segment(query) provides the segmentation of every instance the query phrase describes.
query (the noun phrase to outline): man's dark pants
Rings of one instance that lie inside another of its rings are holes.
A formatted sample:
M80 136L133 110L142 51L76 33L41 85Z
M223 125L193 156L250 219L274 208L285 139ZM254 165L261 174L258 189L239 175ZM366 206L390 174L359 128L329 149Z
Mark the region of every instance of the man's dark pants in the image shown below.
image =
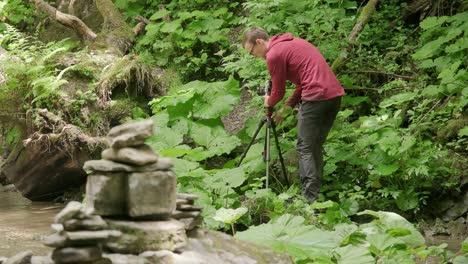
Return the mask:
M299 164L299 170L303 194L308 201L312 202L317 198L320 188L323 171L323 145L332 126L340 107L341 97L337 97L332 99L323 101L302 101L298 117L298 137L297 148Z

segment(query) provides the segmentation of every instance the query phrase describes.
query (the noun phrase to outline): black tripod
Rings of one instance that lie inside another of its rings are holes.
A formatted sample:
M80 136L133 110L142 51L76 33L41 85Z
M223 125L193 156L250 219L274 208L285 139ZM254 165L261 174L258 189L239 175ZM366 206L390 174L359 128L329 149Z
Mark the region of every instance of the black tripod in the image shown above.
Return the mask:
M286 170L277 135L276 130L276 126L275 121L271 118L273 110L272 108L268 107L266 112L266 116L260 122L250 142L245 150L242 155L237 165L238 168L245 157L260 131L262 127L266 124L266 133L264 147L263 155L263 159L266 164L266 188L269 189L269 173L270 151L270 129L273 133L275 144L279 154L279 158L283 174L284 179L287 186L290 186L288 176L287 178Z

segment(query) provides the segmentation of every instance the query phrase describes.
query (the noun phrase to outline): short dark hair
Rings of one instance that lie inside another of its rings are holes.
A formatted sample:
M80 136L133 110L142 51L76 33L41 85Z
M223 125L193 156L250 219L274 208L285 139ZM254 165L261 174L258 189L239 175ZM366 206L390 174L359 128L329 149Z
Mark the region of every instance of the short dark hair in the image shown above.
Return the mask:
M256 41L256 39L262 39L267 41L270 38L267 32L263 29L259 27L251 27L244 32L242 44L244 48L247 42L251 44L254 44Z

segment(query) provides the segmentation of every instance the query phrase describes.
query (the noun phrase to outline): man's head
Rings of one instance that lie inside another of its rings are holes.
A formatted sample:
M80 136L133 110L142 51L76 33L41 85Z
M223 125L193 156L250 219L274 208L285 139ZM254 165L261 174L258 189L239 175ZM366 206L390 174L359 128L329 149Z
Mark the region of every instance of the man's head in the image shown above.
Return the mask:
M245 31L244 34L242 44L244 49L248 52L253 56L261 58L265 58L266 52L268 48L270 38L268 34L264 29L257 27L252 27Z

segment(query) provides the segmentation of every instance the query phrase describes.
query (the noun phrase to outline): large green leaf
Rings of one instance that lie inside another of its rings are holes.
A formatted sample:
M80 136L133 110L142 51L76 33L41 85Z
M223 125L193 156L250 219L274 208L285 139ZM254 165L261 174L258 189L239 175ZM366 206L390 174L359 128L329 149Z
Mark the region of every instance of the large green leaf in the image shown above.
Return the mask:
M362 246L358 246L348 245L349 246L342 247L335 249L335 251L338 255L337 262L339 264L372 264L376 263L374 258L372 257L371 253L366 247Z
M215 189L234 188L239 186L243 184L247 176L245 172L242 168L234 168L232 169L224 169L217 172L212 176L205 179L208 188Z
M411 233L410 235L397 237L406 243L416 246L420 246L424 245L425 241L424 237L421 234L413 225L404 218L396 213L380 211L378 212L370 210L366 210L357 214L359 215L366 214L374 216L379 218L378 222L377 222L384 232L391 229L398 228L404 228L410 231Z
M208 119L217 118L221 116L225 115L231 111L234 105L238 102L239 98L239 84L237 80L231 78L224 82L219 82L211 83L207 89L203 93L200 100L196 101L193 106L193 113L194 117L204 119Z
M221 222L228 224L232 224L234 223L248 211L248 209L244 207L242 207L235 209L231 209L221 208L217 210L215 216L212 218L214 219Z
M269 223L251 227L247 230L236 234L237 238L273 248L278 251L288 253L296 258L301 259L321 257L325 254L329 255L330 251L339 245L332 231L324 231L311 226L304 225L304 218L285 214L278 219L270 221Z

